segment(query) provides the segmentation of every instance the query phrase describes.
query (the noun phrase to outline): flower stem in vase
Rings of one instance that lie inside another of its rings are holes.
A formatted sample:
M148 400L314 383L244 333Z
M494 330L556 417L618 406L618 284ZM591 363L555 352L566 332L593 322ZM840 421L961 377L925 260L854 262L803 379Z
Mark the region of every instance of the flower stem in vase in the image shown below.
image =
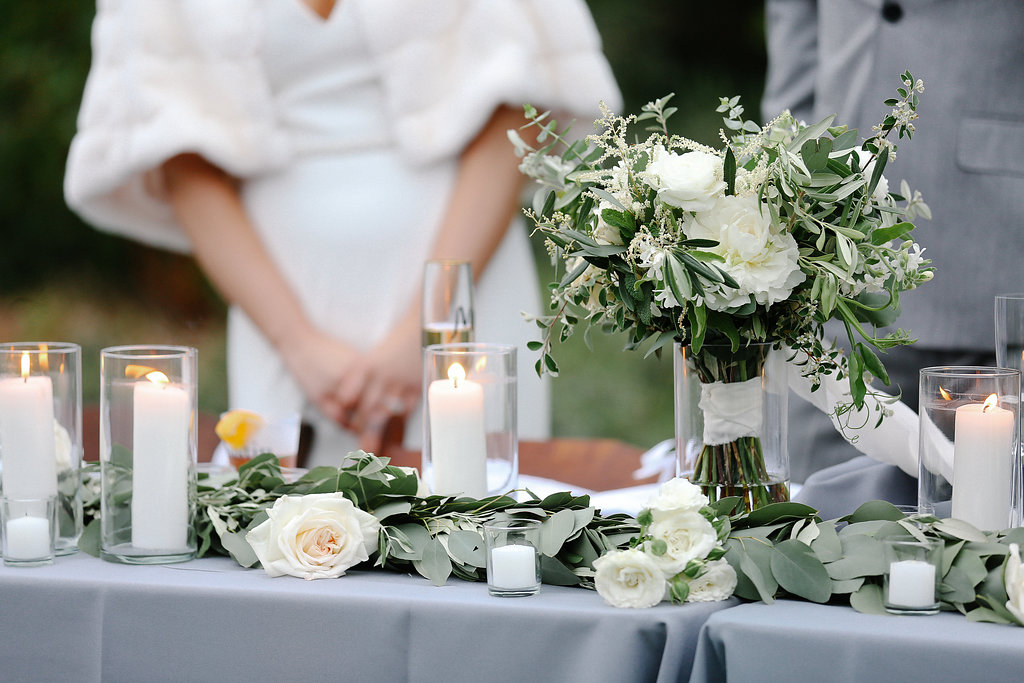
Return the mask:
M782 440L776 433L780 427L778 417L765 418L764 409L768 384L766 360L771 345L754 345L733 351L728 347L704 347L698 354L684 350L684 374L699 382L700 399L677 401L677 410L698 410L700 419L679 422L702 425L699 434L684 434L681 444L693 444L688 450L696 453L692 468L683 465L682 470L713 501L732 496L741 496L747 509L752 510L771 503L789 500L787 468L770 467L767 461L778 462L778 455L774 453L766 459L765 440L769 442L769 449L778 449Z

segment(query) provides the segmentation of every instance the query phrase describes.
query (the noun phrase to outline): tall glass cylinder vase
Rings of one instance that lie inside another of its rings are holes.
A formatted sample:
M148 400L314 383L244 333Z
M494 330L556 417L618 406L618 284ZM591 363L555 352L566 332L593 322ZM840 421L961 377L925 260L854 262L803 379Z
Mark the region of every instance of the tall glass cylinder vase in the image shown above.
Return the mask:
M1015 369L968 366L923 368L920 373L919 414L919 508L924 512L960 519L986 531L998 530L1017 525L1020 521L1014 506L1014 482L1020 479L1019 423L1021 372Z
M101 511L101 557L106 560L134 564L155 564L185 561L194 558L197 549L194 522L196 503L196 476L197 352L194 348L173 346L122 346L103 349L101 356L101 421L100 450L102 478Z
M740 496L748 510L789 499L789 463L787 445L788 387L786 362L782 351L773 351L770 343L744 345L735 350L728 345L705 345L695 353L691 347L676 343L674 353L677 474L698 485L712 501L731 496Z
M424 477L432 493L478 498L506 493L516 488L518 480L518 444L516 414L516 346L476 343L430 345L424 350L424 407L422 464Z
M55 553L61 556L75 552L83 523L79 478L82 449L81 349L77 344L58 342L17 342L0 344L0 459L3 495L12 499L44 499L55 495L56 507Z

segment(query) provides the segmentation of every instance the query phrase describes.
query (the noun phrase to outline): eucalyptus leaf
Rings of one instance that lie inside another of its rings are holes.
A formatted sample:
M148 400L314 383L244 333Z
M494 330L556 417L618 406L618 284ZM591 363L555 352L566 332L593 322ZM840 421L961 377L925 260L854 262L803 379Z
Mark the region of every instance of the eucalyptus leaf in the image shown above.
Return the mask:
M819 560L824 563L832 562L838 559L842 556L842 546L838 535L835 529L835 522L825 522L817 525L819 533L817 538L811 542L811 548L815 553Z
M541 574L543 583L551 585L568 586L574 586L580 584L580 577L559 560L557 558L548 556L542 554L540 558Z
M840 595L853 593L860 589L865 583L865 577L859 577L859 578L844 580L831 580L831 590L834 595Z
M868 576L881 576L887 568L884 557L884 550L881 542L869 536L858 535L846 536L840 535L843 551L843 557L825 565L830 577L835 580L845 580Z
M573 510L563 509L555 513L542 523L540 530L540 537L538 548L543 555L554 557L568 538L572 535L575 529L575 516Z
M452 572L452 564L447 552L439 539L434 538L424 547L422 559L414 562L414 566L419 573L437 586L443 586Z
M448 548L450 555L463 564L479 567L486 567L486 550L484 540L480 534L474 531L462 530L457 530L449 533Z
M773 575L780 587L793 594L813 602L824 603L831 597L831 580L824 566L807 545L797 540L786 540L776 545L770 559L770 567Z
M974 601L976 595L975 588L976 582L972 581L968 574L956 566L952 566L942 579L942 583L940 588L942 600L953 603L969 603Z
M888 614L885 609L883 601L882 590L879 585L869 583L865 583L862 587L850 596L850 606L860 613L869 614L884 615Z
M972 525L965 521L953 518L950 518L941 520L936 523L934 528L938 531L958 539L976 542L985 542L988 540L985 534Z

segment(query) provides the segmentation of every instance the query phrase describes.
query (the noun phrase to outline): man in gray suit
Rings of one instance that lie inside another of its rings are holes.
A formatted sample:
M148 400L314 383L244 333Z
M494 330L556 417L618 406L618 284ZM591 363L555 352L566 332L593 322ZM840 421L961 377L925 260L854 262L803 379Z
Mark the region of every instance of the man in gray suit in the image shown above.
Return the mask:
M905 69L924 82L913 141L898 141L897 159L885 169L892 189L899 192L899 179L906 179L931 208L933 220L916 220L915 237L936 269L934 280L902 298L903 311L898 324L919 340L914 346L897 348L881 357L908 405L916 410L919 368L935 365L995 365L993 311L994 294L1024 290L1024 0L766 0L768 72L762 107L766 119L787 108L798 118L811 122L837 112L837 121L858 128L865 138L888 111L882 101L893 96ZM835 434L826 418L793 396L789 441L794 481L802 481L814 470L855 457L858 453Z

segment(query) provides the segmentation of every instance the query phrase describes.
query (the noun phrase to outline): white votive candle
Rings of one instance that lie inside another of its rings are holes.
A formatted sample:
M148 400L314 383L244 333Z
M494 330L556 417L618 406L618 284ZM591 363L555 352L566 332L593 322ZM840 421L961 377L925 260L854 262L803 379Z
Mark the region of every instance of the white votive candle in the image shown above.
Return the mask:
M492 587L503 589L521 589L532 588L537 585L536 558L536 550L533 546L525 545L508 545L492 548L491 553L491 571L488 577L488 581Z
M5 529L5 558L9 560L36 560L46 558L52 555L52 549L51 532L49 520L44 517L28 516L22 516L8 520Z
M45 498L56 495L57 487L53 392L50 377L30 376L0 380L0 457L2 461L2 483L5 497L20 499Z
M982 530L999 530L1009 526L1010 498L1012 479L1012 447L1015 422L1013 411L998 407L993 396L986 404L977 403L962 405L956 409L953 466L952 516L965 521Z
M190 459L189 444L191 417L191 402L188 392L183 387L143 380L134 384L133 412L133 464L131 509L132 513L131 543L135 548L151 550L180 550L187 547L189 522L188 471Z
M448 372L450 379L432 381L428 389L428 402L433 493L445 495L461 494L472 497L481 498L487 495L486 458L486 436L484 416L484 391L478 383L465 379L465 372L460 364L454 363Z
M890 563L887 604L898 607L921 608L932 607L935 603L935 588L936 566L930 562L919 560L903 560Z

